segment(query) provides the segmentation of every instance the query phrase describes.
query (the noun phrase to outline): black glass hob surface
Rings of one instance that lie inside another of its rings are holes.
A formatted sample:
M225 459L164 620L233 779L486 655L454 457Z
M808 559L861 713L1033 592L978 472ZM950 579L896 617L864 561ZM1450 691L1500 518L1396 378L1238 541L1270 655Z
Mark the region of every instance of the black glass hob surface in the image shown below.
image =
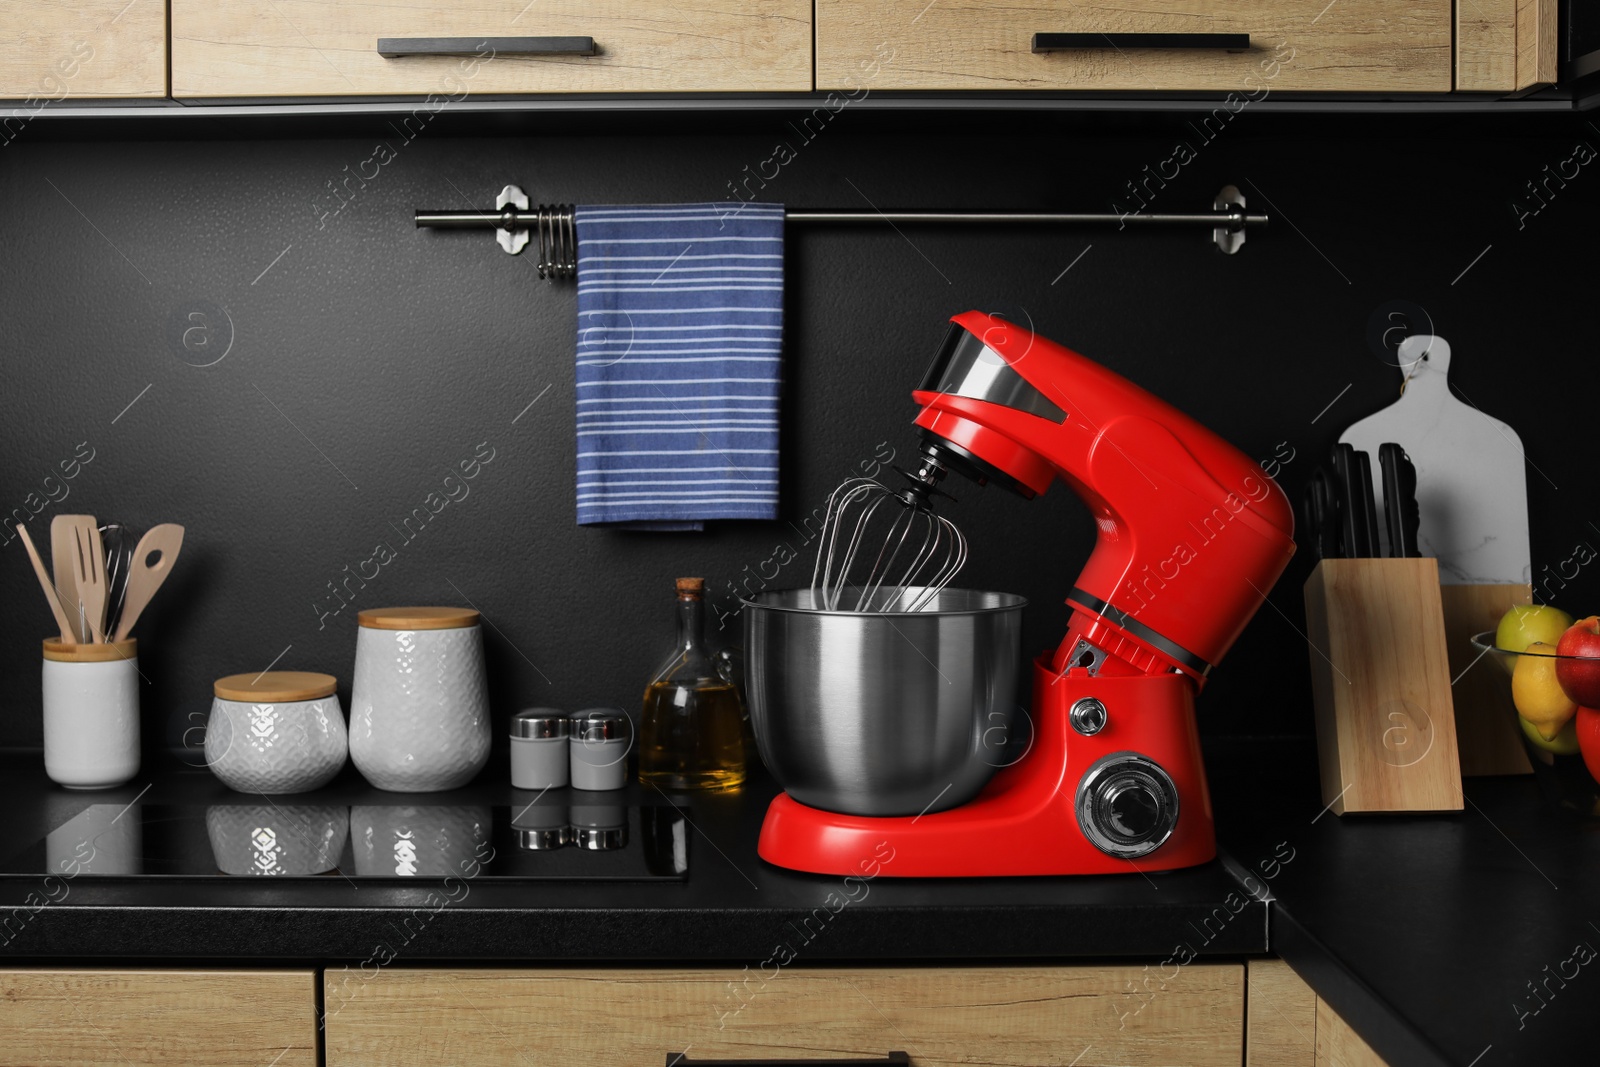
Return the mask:
M215 804L93 804L32 845L0 861L0 876L63 876L105 878L304 878L400 881L406 880L615 881L681 881L687 874L689 829L681 810L668 804L640 805L564 789L524 806L455 804L327 804L266 797Z

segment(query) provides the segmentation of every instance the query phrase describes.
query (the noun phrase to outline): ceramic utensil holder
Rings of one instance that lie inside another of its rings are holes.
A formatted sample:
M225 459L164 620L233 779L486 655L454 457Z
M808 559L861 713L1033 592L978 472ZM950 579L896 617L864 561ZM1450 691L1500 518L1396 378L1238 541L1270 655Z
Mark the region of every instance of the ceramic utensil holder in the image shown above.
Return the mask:
M344 766L347 754L347 732L333 676L314 672L272 671L223 677L214 684L214 699L205 738L206 763L223 783L238 791L257 794L289 794L315 790L331 781Z
M105 789L124 784L135 776L140 766L139 681L136 640L130 639L118 642L68 646L56 640L44 640L42 678L44 757L48 777L69 789Z
M445 791L465 785L486 765L491 745L489 709L478 612L468 609L440 608L397 608L360 611L353 685L349 742L351 758L368 781L377 788L401 792Z
M1436 560L1432 558L1323 559L1304 586L1323 801L1334 813L1460 811L1463 805L1449 669Z

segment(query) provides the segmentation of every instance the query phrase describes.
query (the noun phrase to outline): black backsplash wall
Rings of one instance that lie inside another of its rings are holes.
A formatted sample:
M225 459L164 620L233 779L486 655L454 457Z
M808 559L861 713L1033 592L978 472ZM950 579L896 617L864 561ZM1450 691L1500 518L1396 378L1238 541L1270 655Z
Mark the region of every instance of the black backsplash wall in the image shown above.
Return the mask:
M1452 344L1461 394L1515 426L1528 450L1535 570L1562 563L1579 540L1600 544L1600 506L1589 422L1596 388L1593 236L1600 218L1600 175L1571 163L1521 229L1510 204L1584 142L1600 146L1600 133L1579 118L1339 120L1247 114L1210 142L1182 117L1001 125L975 118L908 129L848 110L809 143L781 118L642 125L615 119L490 135L438 125L409 144L383 127L339 133L217 129L226 139L140 140L175 127L22 137L0 152L0 347L0 509L21 509L56 494L31 525L40 541L58 511L189 528L181 563L139 626L146 742L168 743L203 721L214 677L277 666L335 673L347 700L359 607L471 602L484 612L494 708L617 704L630 708L672 637L671 578L695 573L712 579L718 613L734 608L729 583L804 584L813 557L799 525L862 460L913 449L910 396L952 313L975 307L1008 313L1149 387L1261 459L1289 456L1279 477L1292 498L1343 426L1394 398L1399 375L1368 346L1369 319L1387 301L1413 300ZM574 526L573 287L537 281L533 256L506 257L488 234L416 231L413 208L486 205L507 181L548 202L716 201L768 159L780 140L795 152L761 196L797 206L1108 209L1151 172L1152 211L1201 209L1229 182L1274 218L1236 257L1221 256L1198 231L790 229L782 523L720 523L703 535L632 534ZM1027 594L1027 645L1053 645L1066 621L1061 601L1093 543L1089 517L1063 487L1032 503L951 480L973 555L961 583ZM1201 699L1207 732L1307 732L1312 728L1300 589L1311 561L1297 559ZM39 744L39 641L52 626L19 542L0 545L0 674L6 694L0 744ZM395 528L473 454L491 455L469 488L406 543ZM383 540L400 552L342 608L332 593ZM1584 570L1557 600L1576 613L1600 610L1600 578ZM343 206L330 187L369 164L379 138L395 153ZM802 557L773 573L780 544ZM1194 157L1173 167L1179 141Z

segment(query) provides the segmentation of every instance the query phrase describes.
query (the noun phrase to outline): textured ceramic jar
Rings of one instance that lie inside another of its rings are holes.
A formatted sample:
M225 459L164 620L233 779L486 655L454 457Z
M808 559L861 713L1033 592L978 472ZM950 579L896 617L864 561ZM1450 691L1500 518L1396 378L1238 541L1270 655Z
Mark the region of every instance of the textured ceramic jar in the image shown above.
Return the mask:
M319 673L282 671L228 676L214 683L214 700L204 742L207 764L220 780L237 791L262 794L284 794L311 791L328 783L343 767L347 753L347 732L333 676Z
M475 610L451 608L394 608L360 611L352 695L349 751L359 771L377 788L401 792L431 792L456 788L469 782L487 763L491 741L489 710L479 615Z
M53 640L44 640L42 680L44 760L48 777L69 789L102 789L124 784L135 776L140 766L139 689L136 640L82 645L65 645Z

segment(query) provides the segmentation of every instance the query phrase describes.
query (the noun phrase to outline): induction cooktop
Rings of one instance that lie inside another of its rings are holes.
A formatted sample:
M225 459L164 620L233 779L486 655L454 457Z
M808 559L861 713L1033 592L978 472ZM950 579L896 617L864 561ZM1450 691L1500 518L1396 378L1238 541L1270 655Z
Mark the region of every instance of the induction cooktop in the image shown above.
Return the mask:
M561 790L544 794L527 806L427 804L324 804L291 797L260 797L219 804L93 804L24 850L0 862L0 877L56 875L98 878L274 878L384 880L659 881L684 879L688 864L688 835L684 814L674 806L629 804L601 793Z

